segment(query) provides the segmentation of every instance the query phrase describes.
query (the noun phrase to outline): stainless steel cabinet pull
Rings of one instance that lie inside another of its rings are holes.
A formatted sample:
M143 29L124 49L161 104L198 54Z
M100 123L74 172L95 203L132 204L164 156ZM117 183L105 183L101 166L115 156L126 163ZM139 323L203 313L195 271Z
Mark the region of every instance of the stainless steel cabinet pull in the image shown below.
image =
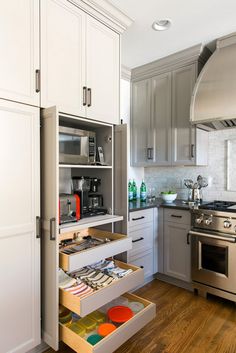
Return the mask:
M56 218L54 217L50 219L50 240L54 240L52 241L56 240L55 228L55 224Z
M171 217L178 218L182 218L182 216L180 215L176 215L172 214Z
M153 148L147 148L147 159L149 160L153 160Z
M142 237L139 238L135 240L132 240L132 243L134 243L144 240L144 238Z
M83 88L83 106L86 106L87 104L87 88L85 85Z
M35 71L35 89L36 93L39 93L40 91L40 71L41 70L37 69Z
M194 149L195 145L193 144L191 144L191 158L194 158Z
M87 105L89 108L92 104L92 90L93 89L89 88L87 90L87 98L88 100Z
M140 220L145 218L146 217L142 216L137 218L132 218L132 221L135 221Z
M36 238L41 238L41 218L38 216L36 216Z

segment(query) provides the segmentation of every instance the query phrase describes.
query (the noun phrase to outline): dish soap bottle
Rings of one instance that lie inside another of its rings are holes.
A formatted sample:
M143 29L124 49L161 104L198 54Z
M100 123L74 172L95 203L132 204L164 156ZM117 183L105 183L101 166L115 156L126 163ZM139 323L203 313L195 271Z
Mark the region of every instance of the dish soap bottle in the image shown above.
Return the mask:
M146 185L143 179L141 184L140 191L140 198L141 202L145 202L146 200L147 193L146 189Z
M133 181L133 185L132 183L133 191L133 200L137 200L137 186L134 178Z
M128 199L129 201L133 201L133 186L131 180L132 179L129 179L128 188Z

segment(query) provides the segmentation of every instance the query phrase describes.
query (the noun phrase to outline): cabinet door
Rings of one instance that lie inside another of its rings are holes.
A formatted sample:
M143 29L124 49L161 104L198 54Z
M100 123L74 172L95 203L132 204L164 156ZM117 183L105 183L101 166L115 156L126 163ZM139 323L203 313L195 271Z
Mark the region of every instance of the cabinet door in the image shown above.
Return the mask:
M190 261L190 246L187 242L187 235L190 229L190 226L174 223L166 222L164 225L164 273L169 276L188 282L191 280L190 275L191 264Z
M23 0L19 1L16 0L12 1L0 1L0 47L1 56L0 75L0 97L7 99L32 105L39 106L39 94L36 90L36 72L39 68L39 0Z
M195 128L190 126L190 106L191 98L194 86L196 79L196 68L195 64L193 64L174 71L173 70L172 77L172 148L172 165L193 165L195 162Z
M41 79L42 84L41 107L57 106L59 111L73 114L81 116L85 116L86 110L83 104L83 88L85 85L85 19L86 15L80 10L66 0L45 0L41 2Z
M87 85L88 89L87 100L87 116L88 118L115 124L119 124L119 95L120 73L120 50L119 35L107 27L90 16L87 16L87 35L86 39L87 51L86 59L87 67Z
M148 145L148 132L150 128L151 99L151 80L147 79L148 80L143 80L132 83L132 92L131 125L131 166L145 166L153 160L148 160L148 149L153 147Z
M163 166L171 164L171 76L170 72L165 74L156 76L157 77L152 78L152 110L151 117L150 136L151 144L153 148L152 161L153 164Z
M2 166L0 176L1 211L0 224L0 252L1 284L0 301L1 305L0 326L0 339L1 353L13 352L18 353L26 352L33 348L40 343L41 337L40 308L40 239L36 238L36 217L40 215L40 171L39 138L40 127L39 122L39 108L29 106L2 100L0 100L0 158Z

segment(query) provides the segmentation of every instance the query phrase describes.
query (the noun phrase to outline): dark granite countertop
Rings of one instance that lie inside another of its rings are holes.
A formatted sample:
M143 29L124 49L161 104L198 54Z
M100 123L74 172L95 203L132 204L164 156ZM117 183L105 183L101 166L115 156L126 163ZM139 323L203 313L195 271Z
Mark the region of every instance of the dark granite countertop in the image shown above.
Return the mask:
M160 198L158 198L151 202L145 201L147 202L141 202L140 199L139 199L135 201L130 201L129 204L129 211L132 212L144 209L152 208L157 207L174 208L176 209L189 210L190 208L188 201L176 199L173 203L169 203L169 204L162 202L164 201Z

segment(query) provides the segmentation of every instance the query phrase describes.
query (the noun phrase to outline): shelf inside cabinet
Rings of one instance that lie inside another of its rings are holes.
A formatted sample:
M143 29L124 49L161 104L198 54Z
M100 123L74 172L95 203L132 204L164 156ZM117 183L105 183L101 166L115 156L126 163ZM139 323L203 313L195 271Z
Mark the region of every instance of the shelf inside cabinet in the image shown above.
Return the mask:
M85 169L112 169L112 166L108 165L82 165L66 164L59 164L59 168L69 168L82 169L80 168Z
M130 250L132 247L132 239L126 235L122 234L109 232L92 228L88 228L83 230L82 235L90 235L102 239L109 238L111 241L102 244L85 250L79 251L70 255L63 253L61 248L59 254L59 266L65 271L71 272L101 260L121 253ZM58 236L60 240L72 238L74 233L70 232L65 235Z
M105 215L97 216L84 218L78 221L79 222L75 222L64 224L59 226L59 232L60 234L64 234L70 232L76 232L83 229L91 227L94 227L111 223L114 223L123 220L123 216L120 216L107 214Z
M141 268L115 260L115 264L121 268L126 270L131 269L134 271L120 279L114 281L108 286L98 290L88 295L81 298L66 291L60 288L60 304L74 312L80 316L83 317L94 311L108 302L109 302L126 292L131 290L144 282L144 272Z
M125 323L121 325L114 331L99 342L93 346L90 344L83 338L78 335L69 328L64 325L60 324L60 339L69 346L76 352L93 353L112 353L125 342L153 319L155 318L156 314L156 306L154 303L132 294L127 293L123 295L130 301L136 301L142 303L144 306L144 308Z

